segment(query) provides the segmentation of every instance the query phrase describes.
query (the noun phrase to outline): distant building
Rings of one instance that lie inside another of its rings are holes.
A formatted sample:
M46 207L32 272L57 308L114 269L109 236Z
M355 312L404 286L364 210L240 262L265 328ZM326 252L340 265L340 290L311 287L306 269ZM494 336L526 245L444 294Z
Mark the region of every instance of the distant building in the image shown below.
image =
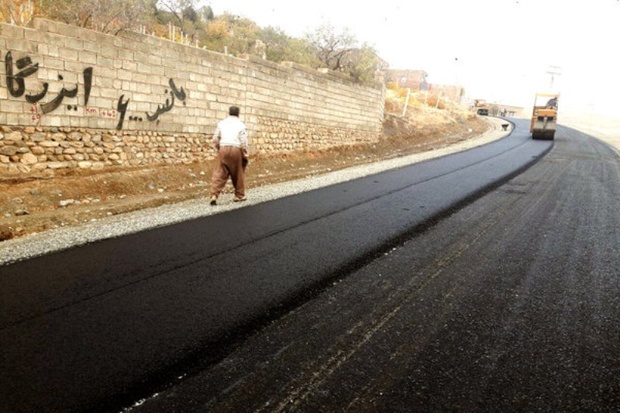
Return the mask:
M462 99L464 94L464 89L460 86L452 85L448 85L430 84L428 90L432 93L445 99L456 103L460 103Z
M420 70L396 70L390 69L385 71L385 77L387 82L394 82L401 88L409 88L415 91L427 91L439 97L456 103L460 102L464 94L464 90L461 86L449 85L429 84L427 80L427 72Z
M389 69L385 71L386 75L386 81L395 83L402 88L409 88L413 90L428 90L428 84L426 79L428 75L424 70L403 70Z

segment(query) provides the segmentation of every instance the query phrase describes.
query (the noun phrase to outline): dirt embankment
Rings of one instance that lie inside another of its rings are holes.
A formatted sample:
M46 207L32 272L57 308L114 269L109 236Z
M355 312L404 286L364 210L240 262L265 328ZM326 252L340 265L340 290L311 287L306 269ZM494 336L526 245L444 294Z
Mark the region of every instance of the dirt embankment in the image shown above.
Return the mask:
M94 173L59 174L49 179L23 180L0 180L0 241L63 226L69 226L100 219L107 216L155 206L208 196L212 162L205 162L186 165L161 166L128 170L110 170ZM326 151L256 157L252 158L247 173L248 188L312 176L353 166L440 148L480 135L488 129L488 122L467 115L454 117L427 111L418 113L413 122L394 116L386 116L383 136L379 143L372 145L363 145Z

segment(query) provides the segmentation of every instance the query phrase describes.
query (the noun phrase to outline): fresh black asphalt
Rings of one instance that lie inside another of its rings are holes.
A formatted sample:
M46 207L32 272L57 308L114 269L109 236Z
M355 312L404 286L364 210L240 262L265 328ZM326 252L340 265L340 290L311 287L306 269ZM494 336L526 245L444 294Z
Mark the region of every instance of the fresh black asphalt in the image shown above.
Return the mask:
M524 123L519 123L511 136L479 148L317 190L221 214L96 243L0 267L1 312L0 321L1 364L0 369L0 397L7 412L103 410L120 405L148 389L160 386L186 371L224 357L230 345L249 332L288 311L348 273L372 261L375 257L520 173L547 153L554 143L531 140Z
M253 412L258 413L304 412L399 413L421 412L514 413L526 412L609 413L620 412L620 212L620 157L618 151L591 137L569 128L560 126L553 149L528 170L394 247L364 266L339 279L315 297L252 334L215 364L189 373L168 388L157 391L132 408L132 413L184 412L189 413Z

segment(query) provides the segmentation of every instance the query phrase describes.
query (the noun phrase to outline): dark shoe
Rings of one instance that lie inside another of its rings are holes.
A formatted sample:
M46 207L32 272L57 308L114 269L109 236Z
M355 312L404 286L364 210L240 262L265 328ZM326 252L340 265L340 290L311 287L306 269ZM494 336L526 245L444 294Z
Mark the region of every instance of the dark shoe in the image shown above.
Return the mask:
M232 200L235 202L239 202L246 201L247 198L245 197L240 198L236 197Z
M211 206L215 206L217 203L217 196L213 195L215 196L211 196L210 200L210 204Z

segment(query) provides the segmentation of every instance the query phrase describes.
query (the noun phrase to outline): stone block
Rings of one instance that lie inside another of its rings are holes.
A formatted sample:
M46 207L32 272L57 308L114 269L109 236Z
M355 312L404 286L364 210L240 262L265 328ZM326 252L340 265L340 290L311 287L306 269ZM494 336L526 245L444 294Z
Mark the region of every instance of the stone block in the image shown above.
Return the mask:
M71 49L78 51L82 51L83 50L85 45L83 40L77 38L72 36L67 36L65 40L64 44L66 48Z
M124 68L122 69L117 71L117 79L118 79L123 81L123 89L127 91L129 91L130 84L129 83L132 79L132 70L130 69ZM126 85L125 82L129 82ZM132 63L132 65L136 65L134 64Z
M135 60L135 52L132 50L124 48L121 48L117 49L117 58L121 60L122 61L131 61Z
M43 67L49 70L56 70L56 75L55 80L58 80L57 76L60 71L60 75L65 68L64 60L60 56L56 57L48 56L39 56L36 61L40 64L40 67Z
M116 69L115 61L114 57L110 57L99 54L97 54L97 66L100 66L96 69L102 70L100 69L104 68L112 70Z
M69 30L67 30L70 26L52 20L36 19L34 21L34 27L38 29L49 33L60 34L64 34ZM73 32L75 32L75 26L74 28Z
M77 37L85 42L84 47L89 50L96 50L97 48L92 46L93 44L95 45L99 44L103 41L108 40L110 36L102 33L84 29L77 31ZM89 44L85 43L88 42Z
M36 54L37 50L37 43L32 41L27 40L22 38L7 38L7 48L12 51L14 56L17 55L24 55L22 54L32 55Z
M89 50L80 50L78 53L78 61L83 64L86 65L96 65L97 63L97 54Z
M78 60L78 51L74 49L71 49L67 47L59 47L58 50L59 57L65 61L69 60L72 61L77 62Z
M0 36L13 39L20 39L25 37L25 28L21 26L14 25L6 23L0 23Z
M117 58L117 49L114 45L112 40L112 44L100 44L98 49L97 50L98 56L99 56L106 59L113 59Z
M6 144L9 144L23 141L23 137L21 132L19 131L12 131L4 134L4 140Z
M60 146L60 143L55 141L50 140L46 140L39 143L40 146L44 148L55 148Z
M0 154L6 156L10 157L18 153L18 147L11 145L7 145L0 147Z
M47 33L34 29L25 28L24 31L24 38L29 41L37 43L42 43L47 41Z
M139 61L138 60L136 69L138 73L146 74L147 75L152 74L154 69L154 66L148 63L147 63ZM148 78L149 77L145 78L148 79ZM163 75L163 70L162 73Z
M132 78L131 80L136 83L146 83L147 81L147 77L145 74L136 72L133 72L132 74Z
M21 159L21 163L28 165L32 165L38 163L38 159L34 154L30 153L27 153L23 155Z
M70 165L68 164L70 163L59 161L55 162L48 162L47 164L48 168L53 169L59 169L66 168Z

